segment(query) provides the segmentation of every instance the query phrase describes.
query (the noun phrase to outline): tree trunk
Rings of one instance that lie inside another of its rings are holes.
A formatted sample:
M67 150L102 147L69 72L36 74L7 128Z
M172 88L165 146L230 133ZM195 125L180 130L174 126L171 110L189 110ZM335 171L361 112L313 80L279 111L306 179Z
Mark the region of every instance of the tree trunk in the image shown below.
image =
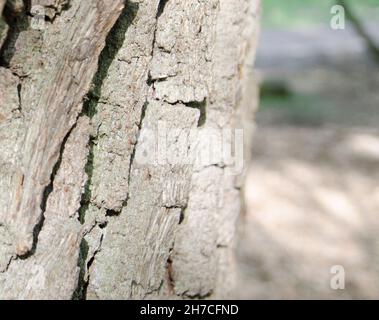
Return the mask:
M237 165L238 157L219 157L198 155L223 138L222 146L237 146L241 139L240 128L248 136L253 111L250 104L242 99L248 72L246 64L251 62L255 46L259 0L28 0L0 0L0 46L0 299L60 299L225 298L233 287L233 238L235 226L241 207L240 192L243 173ZM197 147L213 138L218 138L203 146Z

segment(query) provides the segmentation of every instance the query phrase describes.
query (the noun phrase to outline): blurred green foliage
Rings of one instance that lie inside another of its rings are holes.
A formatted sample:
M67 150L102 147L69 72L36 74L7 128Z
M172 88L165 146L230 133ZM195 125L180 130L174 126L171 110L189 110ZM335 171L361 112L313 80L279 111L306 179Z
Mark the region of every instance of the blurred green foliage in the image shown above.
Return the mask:
M286 96L266 95L262 95L260 103L260 109L261 113L271 112L275 112L276 115L280 117L281 122L297 125L321 125L326 122L326 120L334 116L336 109L332 103L320 95L314 94L301 94L297 93Z
M350 111L347 111L344 100L340 104L338 97L332 101L321 93L316 91L312 93L292 91L285 78L277 82L273 81L265 82L261 85L261 99L259 116L270 116L274 115L283 122L295 124L318 125L325 123L331 120L336 121L349 121L357 116ZM336 4L337 0L262 0L263 4L263 28L274 28L282 30L289 29L298 29L320 25L328 27L330 23L332 6ZM362 22L367 23L379 23L379 0L346 0L352 9Z
M337 3L333 0L262 0L263 4L263 27L280 27L295 28L318 24L329 24L331 16L330 12L331 6ZM359 16L363 19L368 19L379 23L379 0L347 0Z

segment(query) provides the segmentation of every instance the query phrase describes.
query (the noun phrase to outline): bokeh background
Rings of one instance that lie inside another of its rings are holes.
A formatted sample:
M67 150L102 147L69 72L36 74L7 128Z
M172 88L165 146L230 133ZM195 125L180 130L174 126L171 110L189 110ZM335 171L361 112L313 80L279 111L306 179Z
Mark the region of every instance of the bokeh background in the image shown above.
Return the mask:
M346 29L334 30L330 27L331 7L337 3L332 0L263 0L263 13L261 37L254 74L259 79L261 94L251 162L246 185L246 213L237 246L239 274L236 298L253 299L302 299L379 298L379 60L369 44L379 46L379 0L345 1L368 37L363 37L346 16ZM331 267L340 264L345 270L345 290L333 290L330 285Z

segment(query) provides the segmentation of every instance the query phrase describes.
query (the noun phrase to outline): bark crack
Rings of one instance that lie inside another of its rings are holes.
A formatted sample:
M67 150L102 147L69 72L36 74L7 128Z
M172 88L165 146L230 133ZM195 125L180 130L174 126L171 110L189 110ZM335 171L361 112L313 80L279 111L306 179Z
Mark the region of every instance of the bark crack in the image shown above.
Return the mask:
M27 9L30 5L30 0L25 0L22 2L7 1L3 13L3 18L8 26L8 31L3 44L0 50L0 66L7 68L11 67L10 66L10 62L16 50L15 45L18 37L21 32L27 30L29 26L28 16L27 13Z
M63 157L64 150L66 145L67 141L75 127L76 127L77 121L76 121L64 138L61 145L58 159L53 168L50 178L50 183L46 187L43 193L43 197L41 203L41 213L39 221L34 228L33 233L33 242L31 250L25 254L18 257L23 260L28 258L34 254L37 248L39 234L43 227L45 219L45 215L47 207L48 198L53 191L55 178L59 170Z
M134 161L138 142L138 137L137 140L133 147L133 150L130 159L129 169L128 178L128 186L130 187L131 178L131 174ZM145 117L147 106L148 108L148 102L146 101L142 108L140 120L138 126L141 131L143 121ZM123 207L126 207L130 198L130 192L128 192L127 196L123 204Z
M104 235L102 232L100 239L99 244L95 251L93 252L92 256L88 259L89 246L84 236L80 245L79 260L78 265L80 269L79 277L78 281L78 285L73 294L72 300L86 300L87 296L87 291L90 279L90 269L93 263L98 252L102 251L101 250ZM106 226L101 227L99 224L95 224L91 231L86 234L88 234L97 226L102 229ZM87 273L87 278L86 276Z
M98 65L97 71L93 79L91 89L86 96L83 107L83 113L91 119L98 113L98 105L102 98L102 86L108 74L108 70L115 59L124 42L126 32L132 23L138 10L138 4L126 0L123 11L107 36L105 46L100 55ZM99 134L97 132L89 138L89 148L90 150L88 160L85 169L88 177L84 192L82 196L81 205L79 212L79 221L84 225L86 212L91 202L92 191L91 186L94 168L93 162L95 154L95 148Z
M126 32L136 16L139 7L137 3L126 0L124 8L118 19L107 36L105 46L99 57L98 68L96 73L93 79L91 88L86 97L83 106L83 113L91 119L98 113L98 105L102 100L102 90L103 84L108 74L108 70L115 59L124 42ZM87 290L90 277L90 268L95 260L96 255L101 249L103 238L103 234L101 235L100 244L88 261L88 256L89 246L85 239L85 235L90 233L97 226L102 229L106 229L107 221L100 223L96 222L92 229L84 234L80 247L78 266L80 269L80 273L77 287L73 294L73 299L78 300L86 300ZM94 164L95 148L98 138L98 132L97 131L89 137L89 154L85 170L87 174L87 181L81 201L81 205L79 209L79 221L84 225L86 213L91 203L92 192L91 188L94 169ZM106 210L106 217L117 215L120 213L112 210ZM134 150L130 161L134 160ZM127 195L125 202L127 202L128 197ZM87 273L87 279L84 278Z

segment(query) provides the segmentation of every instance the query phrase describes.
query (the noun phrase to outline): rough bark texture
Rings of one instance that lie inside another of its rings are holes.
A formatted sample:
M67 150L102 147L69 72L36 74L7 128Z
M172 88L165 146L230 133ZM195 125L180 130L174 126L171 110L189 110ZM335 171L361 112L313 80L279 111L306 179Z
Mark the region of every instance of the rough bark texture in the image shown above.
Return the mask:
M200 133L210 129L243 128L248 135L246 115L253 112L242 99L247 76L245 63L251 63L256 39L258 0L113 0L56 0L0 1L0 99L0 298L26 299L199 298L224 298L232 288L233 242L234 229L241 207L240 200L241 174L229 174L233 164L218 159L194 164L183 161L167 162L167 153L182 155L178 150L187 150L188 155L197 152L187 141L195 128ZM153 137L163 126L169 133L162 148ZM34 28L36 8L43 9L44 29Z

